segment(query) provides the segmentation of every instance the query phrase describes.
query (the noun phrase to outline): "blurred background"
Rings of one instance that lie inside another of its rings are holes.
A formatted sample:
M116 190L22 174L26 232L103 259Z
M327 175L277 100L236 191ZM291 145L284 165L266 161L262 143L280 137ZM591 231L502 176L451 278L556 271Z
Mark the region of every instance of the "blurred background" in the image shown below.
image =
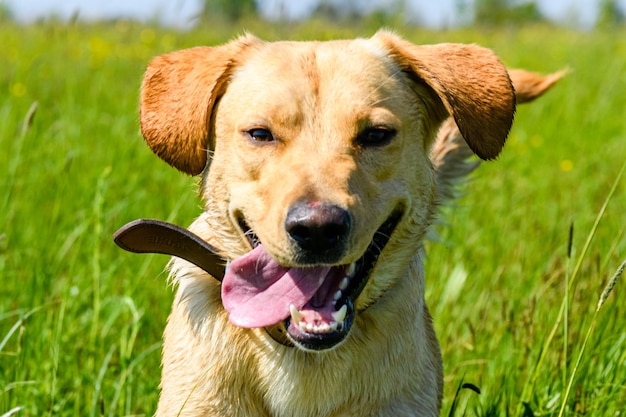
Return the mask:
M2 0L0 4L4 18L10 17L22 22L27 22L52 17L64 20L79 18L90 20L129 18L145 21L151 20L170 25L185 27L193 26L206 17L224 17L234 20L245 15L255 15L273 21L283 20L296 21L322 16L333 19L346 18L362 18L369 15L374 15L383 20L398 18L412 25L441 29L477 23L482 24L502 23L506 21L527 22L547 21L576 28L588 30L597 26L615 23L623 20L626 12L626 0L390 0L171 0L102 1L96 0Z

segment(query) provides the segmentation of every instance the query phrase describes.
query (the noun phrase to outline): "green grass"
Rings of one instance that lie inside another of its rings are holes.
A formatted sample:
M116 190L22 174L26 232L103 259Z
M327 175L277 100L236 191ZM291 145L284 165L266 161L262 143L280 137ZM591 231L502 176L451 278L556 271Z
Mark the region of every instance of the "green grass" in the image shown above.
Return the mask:
M50 23L19 27L3 22L0 32L0 194L0 416L19 406L18 416L97 416L152 415L158 396L160 340L173 295L165 280L165 257L130 255L115 247L110 236L121 224L139 217L153 217L187 225L199 212L200 203L194 192L195 181L166 166L148 150L138 132L137 97L142 72L151 56L184 47L220 43L243 31L217 27L181 32L123 22L85 26ZM465 382L480 388L481 394L461 388L452 415L503 416L578 416L619 416L626 407L626 316L623 283L618 283L600 310L595 309L604 287L626 256L626 179L615 182L626 158L626 37L624 31L583 33L540 26L514 30L467 30L432 32L398 27L399 33L417 43L448 41L475 42L494 49L508 66L546 72L568 67L573 71L541 100L519 109L510 141L498 161L484 164L464 190L466 196L444 211L439 242L428 244L427 295L443 350L446 386L443 415L448 415L458 387ZM250 21L246 28L267 39L323 39L371 35L375 29L365 27L339 28L315 20L303 25L272 25ZM570 225L574 232L568 257ZM27 116L37 103L32 121Z

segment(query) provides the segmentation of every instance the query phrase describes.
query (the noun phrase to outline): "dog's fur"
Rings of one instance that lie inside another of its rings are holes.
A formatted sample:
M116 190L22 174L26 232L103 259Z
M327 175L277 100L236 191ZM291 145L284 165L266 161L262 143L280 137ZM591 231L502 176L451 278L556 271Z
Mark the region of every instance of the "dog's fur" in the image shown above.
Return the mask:
M199 47L158 57L150 63L141 89L141 131L152 150L171 165L190 175L202 174L201 194L205 202L204 212L189 228L221 251L225 259L234 260L252 250L241 223L246 223L276 262L287 267L313 267L323 263L346 266L362 257L378 229L395 211L403 214L377 261L362 292L355 301L354 324L343 342L317 351L277 344L262 328L242 328L232 324L222 302L220 283L195 266L178 258L172 261L172 275L178 289L164 337L163 368L158 416L437 416L441 405L442 367L438 344L424 299L423 239L432 222L438 203L451 195L451 184L477 166L466 158L473 152L486 160L498 156L512 123L516 103L511 77L518 92L518 102L532 100L552 85L559 75L545 78L522 71L509 73L491 51L472 45L444 44L419 47L383 30L370 39L323 42L264 42L247 35L220 47ZM301 203L321 203L341 208L350 219L344 245L331 256L313 262L289 235L285 226L291 208ZM362 139L372 127L375 133Z

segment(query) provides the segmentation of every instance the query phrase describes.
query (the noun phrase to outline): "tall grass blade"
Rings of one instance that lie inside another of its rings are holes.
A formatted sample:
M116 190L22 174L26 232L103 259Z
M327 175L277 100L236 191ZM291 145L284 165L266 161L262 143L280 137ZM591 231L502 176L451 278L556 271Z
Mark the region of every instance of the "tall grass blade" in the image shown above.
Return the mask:
M108 351L98 372L94 387L93 397L91 403L91 408L89 416L94 417L98 414L96 410L101 411L101 402L102 388L106 373L116 348L115 346L110 346ZM101 416L104 413L100 413Z
M0 352L2 352L4 348L14 333L23 326L26 320L33 314L41 309L41 307L36 307L26 313L21 317L19 319L9 330L5 336L0 343Z
M15 149L12 150L12 155L8 169L7 184L3 202L1 208L0 213L7 213L9 204L13 191L17 171L22 159L22 152L24 147L24 143L29 130L32 125L38 106L38 102L34 101L31 105L24 118L20 134L16 141Z
M530 402L530 396L542 369L545 357L563 319L568 301L564 298L555 322L542 347L533 373L524 386L518 408L518 415L522 414L522 404ZM568 281L566 291L568 295L577 276L599 226L608 206L616 191L626 168L626 162L624 162L599 212L589 233L571 276L568 276ZM566 361L567 357L562 359ZM568 335L565 335L566 340Z
M23 407L15 407L7 412L1 416L0 417L10 417L15 415L20 411L21 411Z
M565 271L565 286L564 309L563 332L564 336L569 334L569 301L570 297L569 288L570 276L569 274L571 265L574 230L574 222L571 222L569 230L567 252L567 263ZM564 359L562 369L562 381L564 387L567 380L567 360ZM568 337L563 337L563 358L568 358Z
M92 268L93 302L93 316L91 332L91 343L95 352L97 343L97 334L100 327L101 301L101 240L103 233L103 212L104 196L108 178L111 172L111 167L106 167L98 179L95 193L93 207L93 231L92 235L93 245L93 250L91 262Z
M585 336L585 338L568 382L566 390L562 400L561 406L558 417L563 417L574 381L580 364L584 355L588 341L596 325L599 311L606 301L618 281L622 275L626 266L626 261L625 259L605 287L600 297L596 308L593 315L592 320Z
M605 287L601 295L596 308L596 311L599 311L604 303L605 303L608 297L613 290L616 284L623 274L626 267L626 260L624 260L620 266L616 271Z

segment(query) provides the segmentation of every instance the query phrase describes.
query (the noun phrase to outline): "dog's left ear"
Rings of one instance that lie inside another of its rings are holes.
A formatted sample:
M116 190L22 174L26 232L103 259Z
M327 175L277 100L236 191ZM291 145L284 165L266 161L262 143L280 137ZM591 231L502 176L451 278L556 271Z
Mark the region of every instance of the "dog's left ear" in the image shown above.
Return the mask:
M232 71L245 54L245 49L262 42L249 34L219 47L199 47L182 50L156 57L148 66L142 84L140 102L140 121L142 134L153 152L177 169L191 175L200 174L205 168L211 144L210 120L213 107L225 88Z
M380 31L372 39L380 42L390 55L410 77L422 80L433 90L447 111L454 119L462 135L472 150L482 159L492 159L498 156L504 144L512 124L515 110L515 93L506 69L493 52L487 49L474 45L453 44L415 45L389 32ZM442 122L446 116L444 112L439 112L441 119L437 122Z

